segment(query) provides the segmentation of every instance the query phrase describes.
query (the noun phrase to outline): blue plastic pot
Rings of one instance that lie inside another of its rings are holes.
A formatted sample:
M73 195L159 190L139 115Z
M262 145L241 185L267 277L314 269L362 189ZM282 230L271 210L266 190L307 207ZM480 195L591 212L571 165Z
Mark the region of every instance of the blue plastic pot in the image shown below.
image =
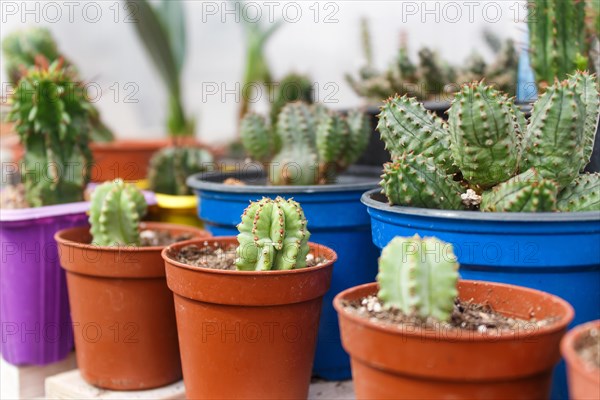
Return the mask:
M334 268L330 290L324 297L319 329L314 369L314 373L322 378L334 380L349 379L351 374L349 357L341 346L337 315L332 305L332 301L336 294L348 288L374 280L377 272L377 259L379 252L372 242L370 222L365 206L359 201L363 192L377 186L380 169L362 168L340 177L337 184L329 185L284 187L266 186L264 175L255 169L249 172L227 173L207 173L195 175L188 179L188 183L199 197L199 217L204 221L206 229L216 236L237 235L236 225L240 222L241 215L250 202L266 197L281 196L287 198L292 198L301 203L308 221L308 227L311 233L311 241L330 247L338 253L338 259ZM245 182L245 186L226 185L221 182L228 178L235 178Z
M488 213L440 210L393 206L388 206L386 198L375 189L362 195L362 201L367 207L371 217L373 242L381 249L395 236L411 236L416 233L422 236L434 236L453 244L460 266L461 278L472 280L483 280L513 284L533 288L554 294L568 301L575 308L575 317L571 326L600 318L600 212L556 213ZM557 369L552 398L567 398L564 364L562 362Z

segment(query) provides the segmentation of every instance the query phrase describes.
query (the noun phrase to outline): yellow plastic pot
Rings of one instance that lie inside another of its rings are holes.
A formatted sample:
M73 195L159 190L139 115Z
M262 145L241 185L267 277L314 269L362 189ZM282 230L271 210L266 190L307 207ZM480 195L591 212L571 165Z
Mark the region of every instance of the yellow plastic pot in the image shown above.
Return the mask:
M198 201L196 195L190 195L180 196L155 193L157 204L149 208L149 220L199 227L203 226L202 222L197 215L197 209Z

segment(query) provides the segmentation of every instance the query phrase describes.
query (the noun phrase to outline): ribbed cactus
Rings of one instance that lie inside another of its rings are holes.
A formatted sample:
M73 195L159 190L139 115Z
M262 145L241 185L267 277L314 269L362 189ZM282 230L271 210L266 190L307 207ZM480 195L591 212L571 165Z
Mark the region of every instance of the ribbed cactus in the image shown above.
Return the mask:
M278 196L275 200L267 198L251 203L243 213L241 222L237 227L239 231L236 265L238 270L260 271L271 270L286 270L302 268L306 267L306 257L309 251L308 241L310 236L303 210L299 204L291 199L286 200Z
M84 88L58 60L46 69L36 68L30 69L20 82L11 98L11 111L7 119L13 121L25 149L25 154L21 171L26 190L26 201L33 207L82 201L84 190L88 182L92 156L88 145L91 126L89 110L91 106L86 97Z
M276 87L270 113L271 121L275 122L282 109L287 103L301 101L311 104L314 102L313 91L313 84L310 78L304 75L294 73L290 73L283 78Z
M169 147L159 151L153 155L150 161L148 176L149 184L152 191L163 194L176 195L187 195L192 194L185 181L190 175L207 170L209 164L213 162L213 158L211 153L204 149L191 147Z
M506 181L483 193L480 208L483 211L496 212L545 212L557 210L557 203L558 187L555 182L548 179L541 178L533 168L525 172Z
M432 317L445 322L450 318L458 292L457 288L458 280L458 264L451 245L434 238L421 238L416 234L414 237L396 237L383 249L379 262L379 271L377 278L379 285L378 297L386 308L395 308L400 310L406 315L416 315L422 318Z
M47 68L49 64L60 61L64 69L69 69L68 74L75 80L79 81L76 69L59 51L56 43L49 30L45 28L35 27L15 31L7 35L2 42L2 48L7 74L12 85L16 86L21 78L26 74L28 70L36 66L43 68ZM114 138L112 132L101 121L99 111L91 104L87 107L91 124L90 136L91 140L98 142L107 142Z
M287 104L280 113L275 127L271 127L266 118L253 114L246 115L241 124L241 140L248 154L257 161L263 163L268 171L270 182L275 185L304 185L332 183L339 173L344 170L358 159L367 145L370 133L368 118L361 113L352 112L346 117L317 105L310 106L301 102Z
M585 174L578 177L561 192L558 198L558 209L561 211L600 211L600 173L594 173L592 174Z
M512 102L504 95L492 88L479 83L462 86L462 90L456 95L449 111L449 128L452 154L455 162L463 174L464 178L472 184L486 189L510 178L517 171L519 156L518 142L521 135L520 129Z
M585 26L585 0L528 0L529 7L532 11L528 19L530 38L530 45L532 65L536 75L536 79L541 87L551 86L556 78L562 80L577 70L585 70L587 66L587 50L588 44L586 40Z
M100 246L115 246L140 245L139 223L142 217L146 214L147 206L144 196L133 184L128 184L118 179L112 182L106 182L95 189L92 195L89 221L91 226L90 230L93 237L92 244Z
M528 122L516 105L503 94L481 83L465 85L456 96L450 108L448 125L444 124L439 118L427 113L412 99L394 97L385 103L379 116L378 128L394 162L385 165L381 185L391 204L431 208L458 209L462 206L457 198L467 189L473 190L476 197L482 196L480 210L485 211L556 211L564 188L570 186L590 160L600 110L595 76L579 72L563 81L550 86L534 105L531 118ZM577 200L571 211L583 206L594 196L585 191L593 191L590 185L580 185L577 190L586 200ZM467 206L474 205L471 198Z

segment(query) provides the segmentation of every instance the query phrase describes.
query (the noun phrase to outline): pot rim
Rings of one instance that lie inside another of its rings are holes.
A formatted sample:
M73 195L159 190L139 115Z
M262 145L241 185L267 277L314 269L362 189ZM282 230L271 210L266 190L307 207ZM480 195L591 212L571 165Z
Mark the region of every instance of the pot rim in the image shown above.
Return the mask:
M396 325L382 324L375 323L368 319L357 316L346 311L341 303L343 298L359 290L366 289L374 289L378 286L378 282L372 282L347 289L337 294L333 301L334 307L339 315L351 320L355 323L393 335L398 335L416 338L424 338L440 340L440 330L427 330L414 331L400 330ZM543 295L552 297L565 311L558 321L551 325L541 327L531 335L535 337L554 333L562 330L566 330L567 326L572 320L574 316L574 309L567 301L555 295L537 290L520 286L493 282L473 280L464 280L460 279L458 284L479 285L510 288L516 290L528 292L537 296ZM519 332L511 331L502 331L493 335L476 331L466 330L460 329L459 331L469 333L466 335L461 335L458 337L452 337L451 341L479 341L484 342L488 341L509 340L513 340L521 334Z
M592 380L600 383L600 369L595 368L591 369L587 367L575 350L575 343L581 336L592 328L596 328L600 329L600 320L594 320L579 325L568 332L566 334L561 341L560 348L562 356L564 357L569 367L574 369L578 374L583 375Z
M329 257L326 262L316 266L304 268L288 270L249 271L227 270L221 270L208 268L196 267L177 261L169 257L169 252L173 250L172 247L181 247L194 244L199 244L204 245L204 243L225 242L237 241L237 236L219 236L217 237L212 237L189 240L175 243L166 247L161 251L161 255L164 261L174 266L195 272L208 273L217 275L232 276L246 276L250 277L263 276L291 275L296 274L308 273L327 268L334 264L338 258L337 253L332 249L326 246L312 242L308 243L312 252L316 249L324 250L332 256L330 260Z
M369 208L394 214L410 215L422 217L457 220L499 222L588 222L586 221L595 222L600 221L600 212L596 211L566 212L488 212L447 210L400 206L396 205L392 206L388 204L372 198L373 195L381 193L379 189L375 189L365 192L361 197L361 202Z
M194 190L202 190L229 193L288 194L320 193L333 192L356 191L364 191L369 190L377 186L380 179L381 168L377 167L359 166L354 166L339 176L342 177L361 179L359 182L349 183L339 183L319 185L307 185L289 186L251 185L235 186L237 185L227 185L221 182L227 178L238 178L242 177L258 179L265 176L264 171L261 165L255 162L242 164L247 168L247 170L235 172L224 172L214 171L197 173L187 178L186 183ZM220 182L212 182L207 180L211 178L215 180L219 178Z
M64 235L77 230L85 229L86 227L79 226L61 230L55 233L54 238L57 243L67 246L80 249L107 252L116 252L120 253L127 252L155 252L160 251L169 246L100 246L89 243L84 243L71 240L64 238ZM206 230L186 225L160 222L148 222L142 221L139 227L154 230L177 230L188 231L199 234L203 232L206 238L211 237L210 233Z

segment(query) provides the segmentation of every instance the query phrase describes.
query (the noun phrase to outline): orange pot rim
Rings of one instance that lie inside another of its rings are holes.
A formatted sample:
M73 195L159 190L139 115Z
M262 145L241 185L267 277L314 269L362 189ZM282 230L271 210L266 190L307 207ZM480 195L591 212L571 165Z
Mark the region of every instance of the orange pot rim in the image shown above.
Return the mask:
M595 320L577 326L568 332L562 339L560 347L562 356L564 357L569 367L574 369L577 373L586 377L596 382L600 385L600 369L595 368L591 369L583 362L575 350L575 342L585 333L592 328L596 328L600 329L600 320Z
M217 275L254 276L268 276L287 275L308 273L327 268L334 264L337 260L337 253L332 249L326 246L316 243L308 242L312 254L315 250L319 250L318 253L325 253L327 261L319 265L311 267L288 270L249 271L227 270L223 270L208 268L197 267L182 263L169 257L168 253L172 251L176 248L180 248L189 245L202 245L220 242L227 244L237 243L237 236L221 236L219 237L213 237L197 239L193 239L176 243L166 247L162 250L161 255L164 260L174 266L188 270L197 272L208 273Z
M139 252L155 252L160 251L169 246L100 246L90 243L86 243L70 240L63 237L74 231L77 231L86 228L80 226L61 230L55 233L54 238L57 243L67 246L86 250L91 249L95 251L116 253ZM142 222L139 227L154 230L188 230L197 234L207 238L213 236L207 231L196 227L185 225L160 222Z
M377 282L373 282L353 287L345 290L336 295L332 303L338 314L343 314L344 317L360 325L394 335L399 335L414 338L425 338L440 341L439 331L430 329L410 331L399 329L394 325L382 323L374 323L369 319L352 314L345 310L341 303L345 297L352 294L357 291L366 290L370 290L376 293L375 289L379 286ZM560 297L541 291L520 286L501 283L473 280L464 280L460 279L458 285L483 285L493 287L502 287L529 293L538 296L550 296L560 305L564 312L557 321L550 325L541 327L533 333L534 337L555 333L566 329L567 325L571 322L574 316L574 311L572 306ZM508 341L513 340L519 337L519 333L514 331L501 331L491 336L488 330L484 333L477 331L465 330L459 329L469 334L457 337L453 337L449 342L469 342L476 341L481 342L492 341Z

